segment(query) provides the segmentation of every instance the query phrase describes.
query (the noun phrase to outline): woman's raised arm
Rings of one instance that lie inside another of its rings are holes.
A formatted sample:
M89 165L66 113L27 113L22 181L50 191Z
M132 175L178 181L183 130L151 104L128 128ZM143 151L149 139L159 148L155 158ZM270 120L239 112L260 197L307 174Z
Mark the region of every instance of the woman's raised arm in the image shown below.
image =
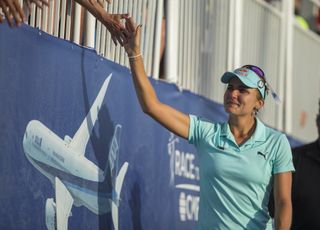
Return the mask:
M186 139L188 138L189 128L189 116L165 104L161 103L158 99L154 89L151 84L146 74L140 48L140 44L141 26L136 26L132 18L127 18L125 24L126 30L122 32L125 34L126 39L123 41L124 47L128 55L129 60L133 79L136 92L139 102L143 111L154 119L160 123L169 130L178 135Z

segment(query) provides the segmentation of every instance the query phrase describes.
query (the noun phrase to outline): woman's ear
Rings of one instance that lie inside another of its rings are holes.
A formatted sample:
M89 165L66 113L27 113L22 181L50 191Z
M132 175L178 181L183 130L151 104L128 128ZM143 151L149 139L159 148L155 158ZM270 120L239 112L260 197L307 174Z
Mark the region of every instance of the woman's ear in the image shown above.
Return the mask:
M264 103L265 103L263 99L258 99L255 107L256 110L260 110L264 105Z

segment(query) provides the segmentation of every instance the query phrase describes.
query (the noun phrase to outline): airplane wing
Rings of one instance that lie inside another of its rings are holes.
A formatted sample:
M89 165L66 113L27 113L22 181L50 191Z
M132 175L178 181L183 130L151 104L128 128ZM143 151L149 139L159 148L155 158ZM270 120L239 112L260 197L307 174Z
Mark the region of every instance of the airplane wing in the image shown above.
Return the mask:
M56 211L56 222L57 230L67 230L68 228L68 220L71 210L73 203L73 199L71 195L61 180L56 177L55 176L55 181Z
M87 115L83 121L77 132L75 134L69 145L69 147L76 151L78 153L84 156L87 143L88 142L93 128L96 121L98 117L98 114L102 104L106 92L110 81L112 76L112 74L110 74L106 79L103 84L98 94Z

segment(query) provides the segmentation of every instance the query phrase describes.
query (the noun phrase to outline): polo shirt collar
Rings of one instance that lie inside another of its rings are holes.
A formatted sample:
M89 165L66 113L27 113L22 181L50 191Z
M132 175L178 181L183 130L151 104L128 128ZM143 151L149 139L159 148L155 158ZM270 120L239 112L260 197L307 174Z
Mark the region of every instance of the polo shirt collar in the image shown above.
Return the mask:
M256 117L256 121L257 123L256 128L254 134L252 135L252 139L255 141L265 141L266 139L266 126L257 118Z
M256 122L256 127L255 131L250 139L253 141L257 142L261 141L265 141L266 139L266 126L257 118L255 118L257 123ZM226 122L222 124L221 132L220 136L228 137L229 139L233 139L233 136L229 127L229 126L228 122Z
M228 137L231 133L228 122L224 122L226 123L223 123L221 128L221 132L220 136Z

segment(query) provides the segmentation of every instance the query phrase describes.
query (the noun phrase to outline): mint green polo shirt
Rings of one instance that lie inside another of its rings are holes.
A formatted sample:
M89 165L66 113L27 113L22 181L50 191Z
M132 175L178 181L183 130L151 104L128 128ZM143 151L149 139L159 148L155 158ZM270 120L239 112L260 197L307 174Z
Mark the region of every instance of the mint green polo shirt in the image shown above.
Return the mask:
M255 131L251 138L240 146L238 146L230 130L228 123L212 123L196 116L190 115L189 142L197 148L199 158L200 178L200 200L198 228L202 230L216 229L235 230L242 229L253 230L272 229L272 223L268 211L268 205L269 197L273 184L273 175L282 172L294 171L291 149L288 141L285 135L279 132L267 127L256 118L257 123Z

